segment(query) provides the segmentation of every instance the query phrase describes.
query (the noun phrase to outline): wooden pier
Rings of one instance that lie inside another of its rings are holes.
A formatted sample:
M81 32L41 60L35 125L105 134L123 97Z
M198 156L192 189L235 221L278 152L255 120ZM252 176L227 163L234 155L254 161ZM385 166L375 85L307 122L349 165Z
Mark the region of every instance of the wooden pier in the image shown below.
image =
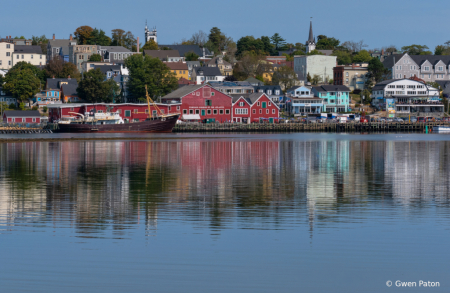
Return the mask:
M173 132L181 133L184 132L331 132L341 133L380 132L432 132L433 126L443 125L450 126L449 122L408 123L392 122L388 123L378 122L369 122L367 123L282 123L243 124L237 123L221 123L199 124L178 124L174 127Z
M33 127L35 128L27 127L0 127L0 134L36 134L51 133L53 132L49 129L47 129L40 127Z

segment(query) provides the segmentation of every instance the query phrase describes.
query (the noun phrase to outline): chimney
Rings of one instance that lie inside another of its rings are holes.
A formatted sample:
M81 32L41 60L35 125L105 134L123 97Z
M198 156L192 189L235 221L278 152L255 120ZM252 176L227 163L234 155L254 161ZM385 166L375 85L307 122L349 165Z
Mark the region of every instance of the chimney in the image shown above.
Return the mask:
M70 34L69 40L72 41L73 39L72 34Z
M352 63L352 69L356 68L355 67L355 63Z
M137 37L137 44L136 49L137 47L137 52L139 52L139 48L140 50L139 45L139 37Z
M381 50L381 55L384 55L384 49Z
M69 74L68 77L69 81L71 78Z
M55 40L55 34L53 34L53 40Z

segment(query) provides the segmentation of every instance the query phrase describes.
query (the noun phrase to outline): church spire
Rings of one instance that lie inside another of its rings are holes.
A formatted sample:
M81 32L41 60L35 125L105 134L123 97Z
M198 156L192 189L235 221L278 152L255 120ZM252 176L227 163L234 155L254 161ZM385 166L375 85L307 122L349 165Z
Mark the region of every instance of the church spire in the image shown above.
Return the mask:
M314 39L312 27L312 19L310 22L310 26L309 35L308 42L312 42L316 41Z

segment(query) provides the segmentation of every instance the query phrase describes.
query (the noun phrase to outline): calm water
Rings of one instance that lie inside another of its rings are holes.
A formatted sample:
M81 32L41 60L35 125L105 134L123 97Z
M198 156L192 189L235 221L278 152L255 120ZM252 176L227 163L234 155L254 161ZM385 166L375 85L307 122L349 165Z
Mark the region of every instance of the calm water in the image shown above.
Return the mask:
M139 141L93 141L35 142L0 144L0 292L400 292L449 292L450 254L450 136L412 134L360 135L307 134L241 135L168 135L145 136ZM386 287L387 280L418 283L416 288ZM440 288L419 287L419 280L440 282Z

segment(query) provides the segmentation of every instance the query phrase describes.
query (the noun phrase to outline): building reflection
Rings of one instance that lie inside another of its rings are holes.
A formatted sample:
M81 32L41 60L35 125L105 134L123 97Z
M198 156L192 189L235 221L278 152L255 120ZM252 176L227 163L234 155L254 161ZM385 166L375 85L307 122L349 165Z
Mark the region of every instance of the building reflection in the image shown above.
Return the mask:
M172 218L214 228L226 227L230 221L244 222L257 228L273 228L294 216L308 222L312 232L317 223L336 221L338 214L351 213L357 207L393 200L406 205L430 200L448 203L449 185L449 142L354 141L340 140L296 141L234 139L192 140L133 141L35 142L1 144L0 149L0 225L10 227L19 223L44 221L59 225L71 225L83 237L95 237L100 232L111 229L115 237L124 237L128 231L144 224L148 234L154 233L161 218Z

